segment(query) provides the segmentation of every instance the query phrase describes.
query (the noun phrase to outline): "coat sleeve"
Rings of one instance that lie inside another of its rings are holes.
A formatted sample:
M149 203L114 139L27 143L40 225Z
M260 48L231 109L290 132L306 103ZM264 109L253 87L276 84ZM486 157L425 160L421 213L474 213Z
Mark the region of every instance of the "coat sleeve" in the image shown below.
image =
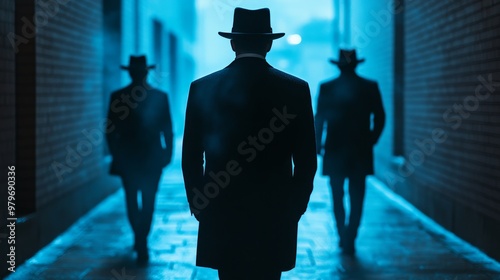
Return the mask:
M313 182L317 167L316 146L314 123L314 119L312 109L310 92L307 84L305 84L300 102L302 108L296 119L296 129L297 127L293 149L293 161L294 165L293 180L293 188L294 186L292 202L298 218L306 211L310 196L313 189Z
M112 111L114 99L114 95L112 94L110 98L107 115L107 127L113 128L106 132L106 138L109 150L110 150L110 154L115 158L118 152L118 146L119 142L120 134L117 128L116 128L118 124L119 119L116 113Z
M322 140L323 136L325 119L323 105L324 107L324 101L323 86L321 86L319 92L316 110L317 110L315 119L316 145L317 154L321 154L322 146L323 148Z
M385 112L383 106L381 95L378 84L374 84L374 95L373 106L372 110L374 126L373 125L372 138L373 144L376 144L378 141L385 125Z
M173 130L170 106L167 94L164 94L164 102L163 100L164 106L163 104L164 110L163 108L162 126L161 128L165 142L166 146L165 162L166 160L167 164L170 163L172 157L173 151Z
M185 126L182 151L182 168L184 179L187 198L192 214L199 214L202 209L197 209L195 202L195 190L200 189L203 182L204 168L204 150L201 131L202 125L200 114L200 108L198 108L198 104L195 100L195 88L194 84L191 84L186 111Z

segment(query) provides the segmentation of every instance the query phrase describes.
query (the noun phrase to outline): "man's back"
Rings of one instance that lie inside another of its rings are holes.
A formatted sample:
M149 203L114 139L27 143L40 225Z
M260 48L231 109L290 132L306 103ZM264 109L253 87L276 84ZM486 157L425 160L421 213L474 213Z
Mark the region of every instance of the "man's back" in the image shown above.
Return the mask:
M255 250L263 254L263 258L275 258L283 270L292 268L295 260L296 232L296 223L306 208L316 168L314 129L309 89L306 82L272 68L263 58L240 58L224 69L194 82L191 87L186 118L183 151L183 168L187 194L192 210L200 218L198 265L214 267L235 250ZM221 251L220 260L213 256L203 254L215 250ZM206 163L203 170L203 152ZM244 245L236 240L249 242ZM292 171L292 157L295 167ZM283 263L282 258L290 259ZM205 238L212 243L203 242ZM284 239L277 241L278 236Z
M168 98L166 93L150 88L146 89L143 85L136 86L130 85L126 87L116 91L111 94L108 116L112 130L108 135L108 142L113 159L112 174L114 169L122 169L117 166L125 166L129 169L136 168L162 168L166 152L163 147L161 141L161 133L172 134L172 126Z
M327 123L327 139L325 143L325 149L342 149L351 147L355 150L371 144L371 114L378 110L380 95L377 83L353 74L354 75L343 75L321 85L318 106L318 113L321 114Z
M292 169L291 158L294 153L301 153L297 144L308 141L312 134L297 133L299 128L308 120L304 120L304 111L311 102L307 83L273 68L264 60L256 58L244 58L237 60L225 69L194 82L190 102L197 111L192 113L197 117L193 130L201 136L206 162L206 175L212 172L216 173L225 170L228 162L234 159L242 169L242 173L230 179L230 184L223 192L232 193L241 193L241 204L234 200L226 202L238 207L247 206L254 209L255 205L245 205L252 202L247 198L255 196L262 196L262 191L267 192L269 198L275 199L278 192L286 191L292 178ZM310 170L314 169L315 158L310 158ZM269 201L270 208L277 201ZM309 147L299 147L304 150ZM211 177L205 176L208 181Z
M360 77L354 73L342 73L339 77L321 85L319 93L316 120L317 132L316 139L319 144L322 138L323 126L326 122L326 129L327 133L324 146L323 174L342 174L355 169L362 173L373 174L373 146L378 139L383 128L385 117L380 92L377 83Z

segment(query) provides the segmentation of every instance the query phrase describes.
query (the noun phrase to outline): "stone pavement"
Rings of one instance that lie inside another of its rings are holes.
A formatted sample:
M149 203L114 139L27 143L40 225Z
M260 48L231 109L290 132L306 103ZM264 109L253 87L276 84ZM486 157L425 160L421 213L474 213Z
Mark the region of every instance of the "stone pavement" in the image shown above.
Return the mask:
M367 279L500 279L499 265L472 247L444 231L410 207L397 203L399 199L386 192L382 183L370 178L366 199L364 217L358 240L356 257L344 257L339 252L332 214L330 193L326 178L317 175L315 186L307 212L300 221L297 266L294 270L284 273L282 279L292 280ZM197 221L189 215L180 169L179 158L166 170L157 199L157 206L150 243L151 260L147 267L137 267L132 247L132 234L126 219L123 192L119 191L100 204L68 230L10 275L8 280L45 279L102 279L111 280L170 279L174 280L217 279L216 270L194 267L197 229Z

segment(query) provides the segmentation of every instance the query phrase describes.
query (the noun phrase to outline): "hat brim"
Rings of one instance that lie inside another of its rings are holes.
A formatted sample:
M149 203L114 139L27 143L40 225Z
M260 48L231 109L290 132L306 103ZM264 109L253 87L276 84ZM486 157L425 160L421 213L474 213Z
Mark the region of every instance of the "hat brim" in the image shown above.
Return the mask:
M340 62L332 59L328 60L333 64L337 65L338 66L344 66L355 65L365 62L365 59L361 59L354 61L353 61L350 63Z
M125 66L123 66L123 65L119 67L123 70L143 69L147 70L154 69L156 68L156 65L151 65L144 68L135 67Z
M281 38L286 34L284 33L252 33L228 32L218 32L219 35L223 37L228 39L249 38L263 38L273 40Z

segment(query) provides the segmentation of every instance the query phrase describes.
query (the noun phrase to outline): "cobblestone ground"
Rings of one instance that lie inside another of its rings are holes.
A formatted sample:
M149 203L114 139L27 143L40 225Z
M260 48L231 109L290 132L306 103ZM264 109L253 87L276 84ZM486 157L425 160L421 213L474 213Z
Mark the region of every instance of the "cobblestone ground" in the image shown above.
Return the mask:
M345 257L340 254L331 211L331 199L327 179L317 175L315 187L308 210L300 221L297 266L294 270L284 273L282 279L295 280L324 279L473 279L500 279L499 264L481 255L477 250L437 229L410 211L391 200L382 190L380 182L370 179L367 194L363 221L358 240L356 257ZM95 208L72 227L11 274L7 279L104 279L108 280L171 279L217 279L216 270L194 267L197 229L197 221L189 215L178 159L165 172L159 192L150 245L151 259L148 267L138 267L135 263L135 256L132 249L133 237L125 215L123 191L117 192Z

